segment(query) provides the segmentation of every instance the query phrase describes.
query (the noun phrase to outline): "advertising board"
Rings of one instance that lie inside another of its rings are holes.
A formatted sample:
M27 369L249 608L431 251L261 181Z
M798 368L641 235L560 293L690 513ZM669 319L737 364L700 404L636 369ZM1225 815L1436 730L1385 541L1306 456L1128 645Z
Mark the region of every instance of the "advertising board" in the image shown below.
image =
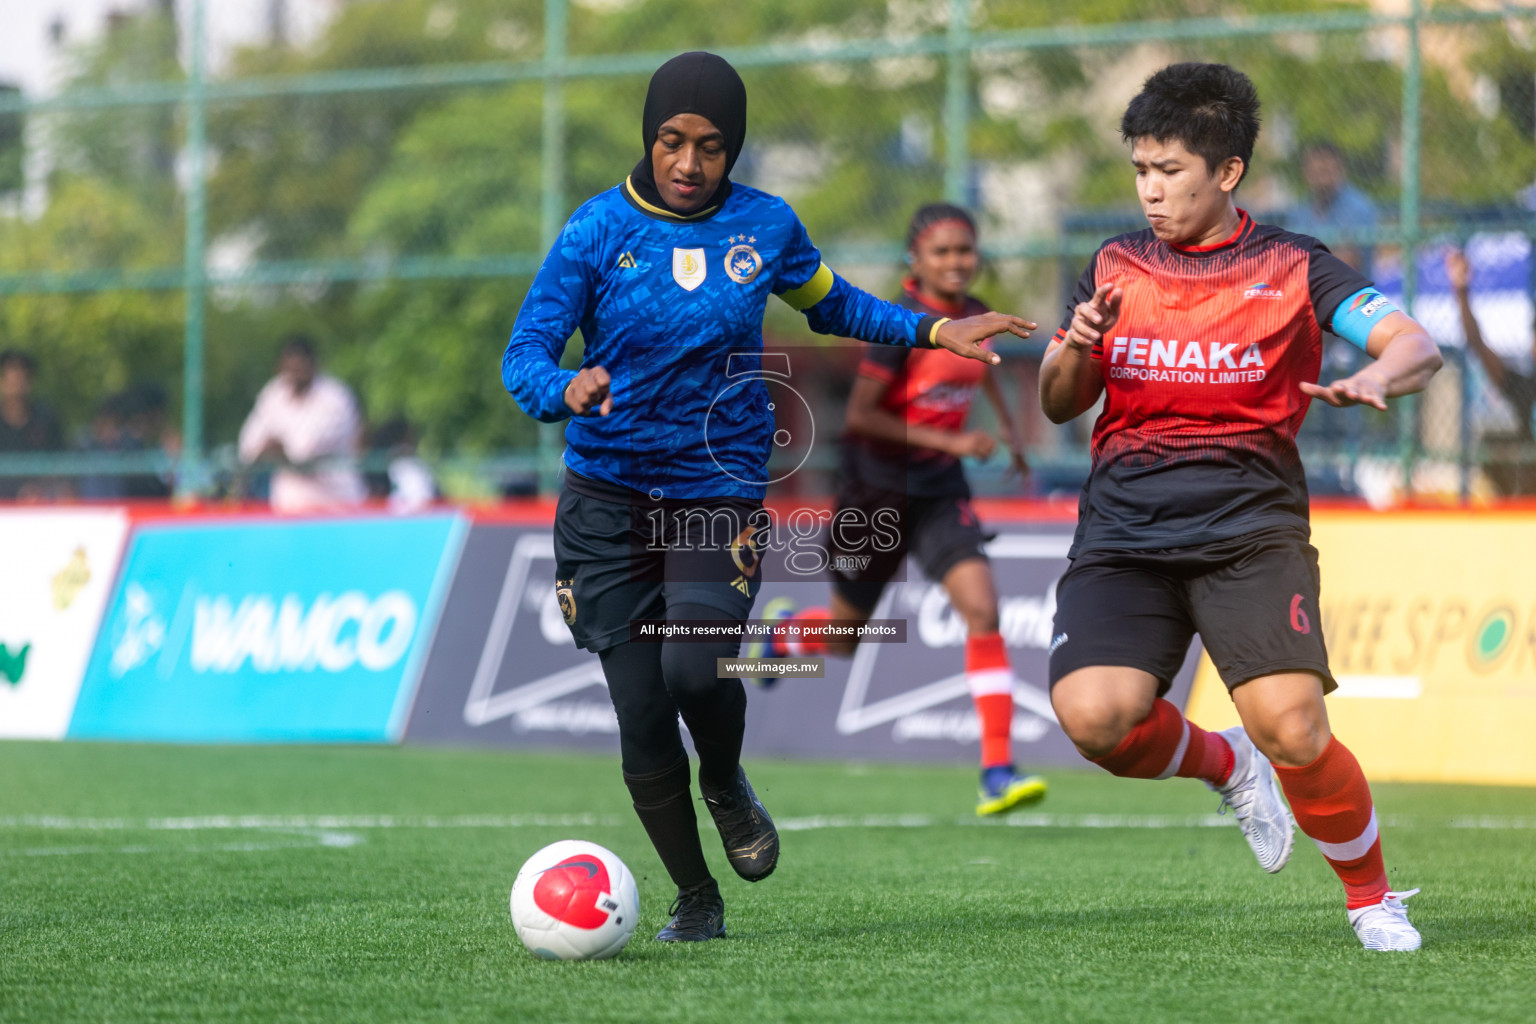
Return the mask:
M45 511L0 510L0 738L59 739L65 734L128 532L128 517L120 510L49 509Z
M1536 746L1529 741L1536 729L1536 514L1509 512L1411 512L1388 514L1319 511L1313 515L1313 544L1319 549L1322 578L1321 619L1338 688L1327 700L1333 731L1355 753L1369 777L1380 780L1536 784ZM1212 666L1204 662L1190 702L1189 717L1208 729L1237 723L1235 710Z
M89 664L68 734L72 738L198 741L393 741L400 737L445 591L456 563L465 523L451 514L303 521L266 520L145 525L135 534L106 620Z
M553 541L546 526L478 524L472 527L407 731L408 742L617 750L617 725L597 657L574 647L556 598ZM904 642L863 644L852 659L827 658L824 678L783 678L768 689L748 687L747 753L813 757L968 761L974 758L979 730L963 673L965 626L942 589L909 566L906 579L888 586L873 617L905 621ZM1071 525L1057 522L992 522L999 535L988 545L1000 597L1001 630L1015 671L1013 732L1017 759L1027 765L1083 763L1053 719L1046 671L1056 580L1065 568ZM803 606L826 605L829 585L821 578L797 580L771 561L784 551L769 551L754 615L781 597ZM1191 654L1169 698L1181 703L1188 691L1196 658Z

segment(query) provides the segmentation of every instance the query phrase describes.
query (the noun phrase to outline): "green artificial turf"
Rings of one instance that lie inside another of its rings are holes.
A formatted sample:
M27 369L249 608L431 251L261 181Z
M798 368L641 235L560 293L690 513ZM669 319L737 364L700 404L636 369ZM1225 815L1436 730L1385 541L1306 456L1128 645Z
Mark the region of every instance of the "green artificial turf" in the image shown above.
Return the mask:
M874 1021L1531 1021L1536 1001L1536 790L1400 785L1375 787L1394 885L1425 888L1410 904L1426 947L1413 955L1363 952L1346 925L1338 883L1304 837L1282 875L1262 874L1234 828L1203 826L1217 799L1195 782L1132 783L1089 772L1054 772L1050 798L1018 827L974 824L972 774L961 768L756 762L747 765L761 797L786 828L778 873L754 887L734 879L712 834L705 847L726 894L728 939L695 946L654 943L673 892L635 819L613 758L371 748L230 748L0 743L0 1021L74 1021ZM642 928L618 960L586 963L539 962L519 946L507 916L507 891L521 861L545 843L568 837L593 839L620 853L640 880Z

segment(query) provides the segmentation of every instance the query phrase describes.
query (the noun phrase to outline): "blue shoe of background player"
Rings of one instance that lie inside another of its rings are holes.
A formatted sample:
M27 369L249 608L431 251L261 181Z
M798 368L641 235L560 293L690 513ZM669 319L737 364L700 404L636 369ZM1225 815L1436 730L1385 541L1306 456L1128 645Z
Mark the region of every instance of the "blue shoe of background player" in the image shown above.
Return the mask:
M779 622L791 618L798 609L795 600L782 596L771 599L764 608L762 619L771 622ZM781 656L770 640L754 640L746 646L743 656L747 661ZM771 676L750 676L746 679L759 689L768 690L776 685L781 677Z
M1048 788L1046 780L1039 775L1020 775L1011 764L982 769L976 811L979 816L991 816L1005 813L1018 807L1038 802L1045 797Z

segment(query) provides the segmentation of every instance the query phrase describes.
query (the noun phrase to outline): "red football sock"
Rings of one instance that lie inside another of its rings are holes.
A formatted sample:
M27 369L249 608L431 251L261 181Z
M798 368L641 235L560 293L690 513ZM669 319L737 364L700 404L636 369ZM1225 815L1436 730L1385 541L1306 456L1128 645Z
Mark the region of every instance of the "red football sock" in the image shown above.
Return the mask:
M1217 785L1225 783L1233 767L1234 756L1230 746L1220 734L1206 731L1187 720L1171 702L1158 698L1148 715L1131 730L1113 752L1093 761L1117 776L1148 779L1163 779L1176 776L1202 779Z
M965 653L965 668L967 684L973 699L980 725L981 767L986 768L1012 764L1010 738L1013 713L1013 674L1002 637L995 632L967 637Z
M825 635L809 636L804 635L805 629L824 627L830 620L830 609L823 607L813 607L802 610L780 624L797 627L800 631L797 635L783 636L776 635L772 644L772 651L779 656L812 656L826 653L827 641Z
M1333 737L1321 755L1310 764L1300 767L1274 766L1300 830L1313 839L1344 885L1349 910L1381 902L1389 888L1381 850L1377 820L1367 781L1354 755Z

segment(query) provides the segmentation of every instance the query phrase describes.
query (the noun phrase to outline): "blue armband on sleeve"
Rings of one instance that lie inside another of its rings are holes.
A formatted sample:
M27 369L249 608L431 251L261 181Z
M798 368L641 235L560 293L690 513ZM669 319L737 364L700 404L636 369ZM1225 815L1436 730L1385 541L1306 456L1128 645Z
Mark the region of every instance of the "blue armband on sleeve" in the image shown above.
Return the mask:
M1390 314L1399 309L1373 286L1361 289L1342 300L1332 316L1331 332L1364 351L1367 349L1367 341L1372 329Z

